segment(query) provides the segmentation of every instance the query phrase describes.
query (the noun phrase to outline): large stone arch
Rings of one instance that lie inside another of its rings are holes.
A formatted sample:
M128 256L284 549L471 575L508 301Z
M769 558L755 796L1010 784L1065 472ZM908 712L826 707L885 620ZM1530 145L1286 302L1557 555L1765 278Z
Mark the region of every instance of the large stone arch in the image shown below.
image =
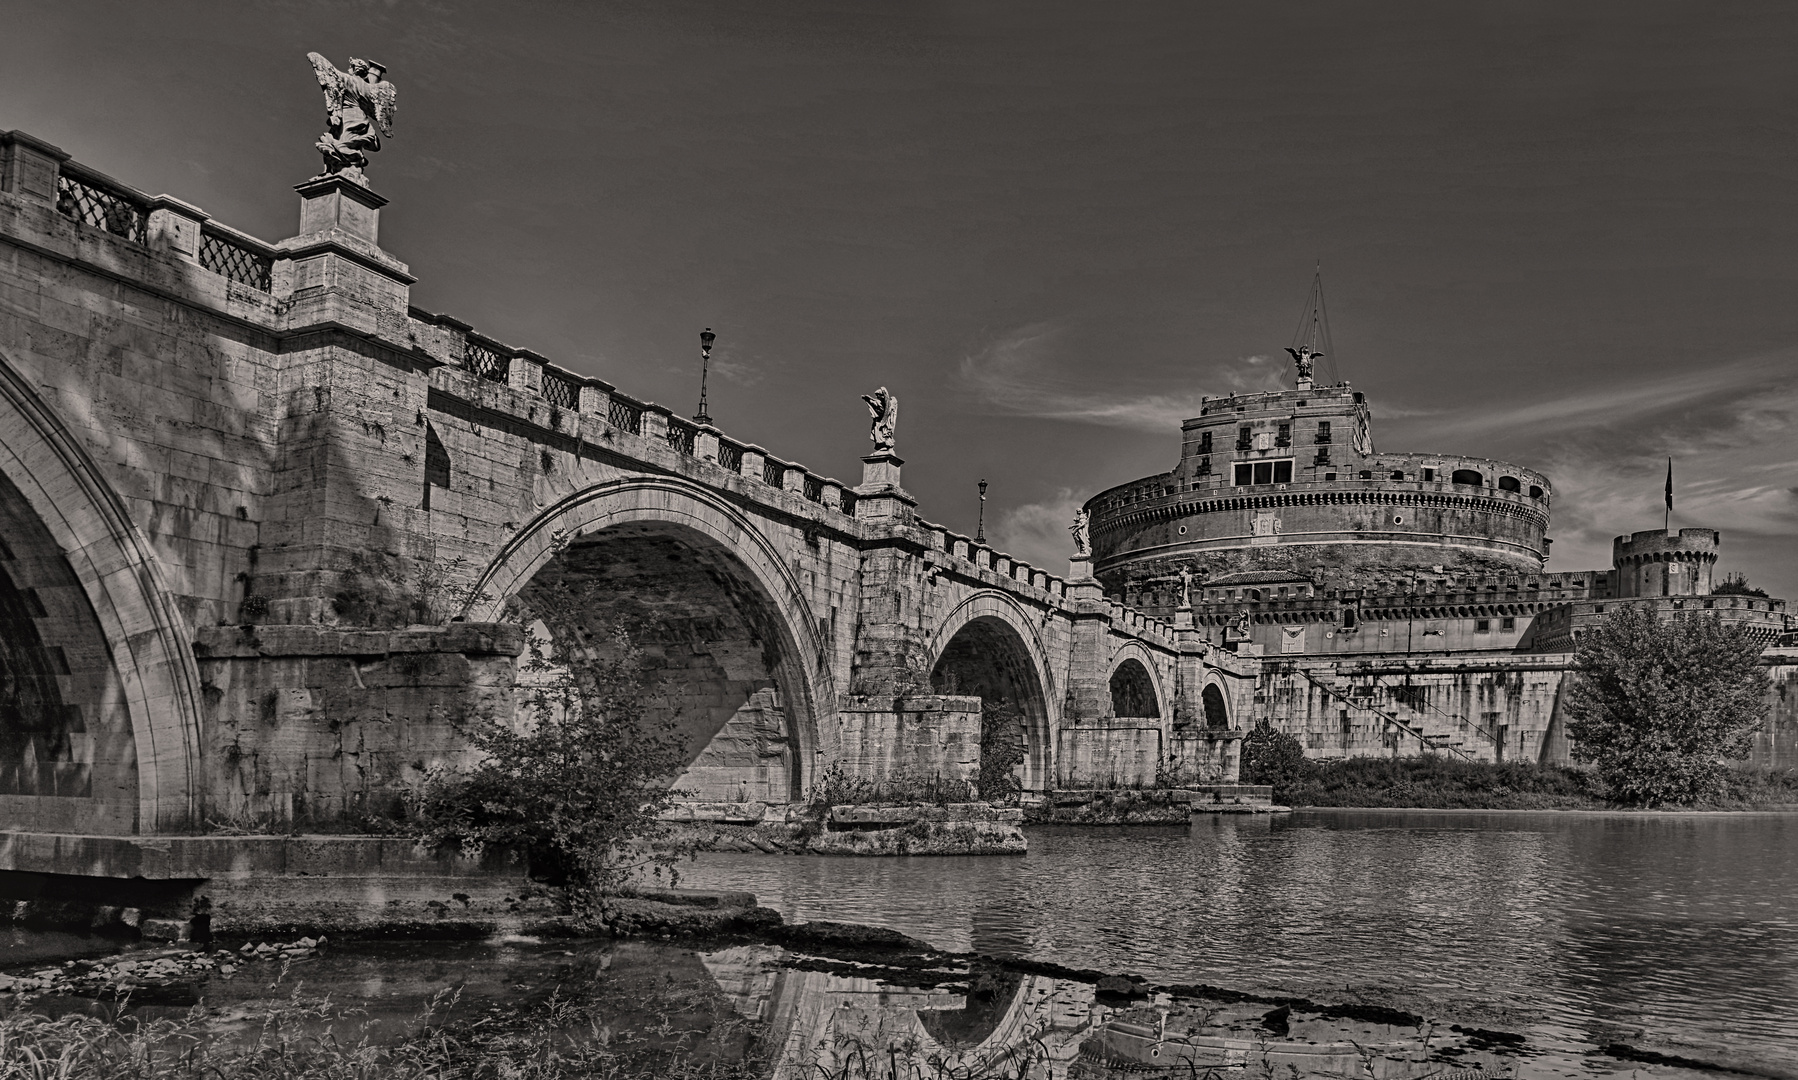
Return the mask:
M1228 730L1234 726L1230 701L1230 690L1213 674L1207 677L1200 690L1200 708L1203 726L1209 730Z
M192 632L173 601L154 550L83 445L11 363L0 356L0 518L6 522L5 587L16 617L7 629L13 658L41 657L41 686L56 682L55 699L43 703L62 712L61 730L23 733L55 778L50 788L0 795L6 818L28 829L121 833L177 830L196 824L203 808L200 676L191 646Z
M1025 717L1026 743L1022 782L1025 790L1046 790L1052 783L1057 694L1052 671L1038 635L1038 624L1031 611L1011 596L996 590L983 590L967 597L942 620L925 653L930 657L932 688L939 693L966 693L969 685L947 685L945 667L963 650L991 654L989 658L1007 671Z
M809 604L774 542L745 515L708 488L676 477L637 477L608 482L575 492L547 508L508 541L476 581L467 613L471 619L498 619L511 601L529 600L533 582L553 561L558 574L583 575L617 603L593 616L653 627L638 644L654 654L656 666L685 668L668 682L682 705L693 763L676 785L703 798L798 799L813 778L822 716L836 701L827 655ZM752 764L750 743L761 746L761 764ZM780 716L772 741L766 718Z
M1162 684L1161 674L1151 652L1139 642L1128 641L1118 648L1112 655L1107 681L1113 700L1113 716L1140 716L1150 718L1161 718L1169 715L1169 701ZM1128 683L1139 682L1145 685L1150 711L1138 713L1118 711L1120 690L1125 690Z

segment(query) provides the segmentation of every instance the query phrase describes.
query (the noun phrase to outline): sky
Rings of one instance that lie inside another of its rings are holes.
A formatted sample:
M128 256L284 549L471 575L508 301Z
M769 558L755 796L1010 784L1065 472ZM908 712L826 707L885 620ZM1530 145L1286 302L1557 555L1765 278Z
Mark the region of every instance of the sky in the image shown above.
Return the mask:
M717 331L709 411L726 433L853 485L869 447L862 394L886 385L902 399L898 448L922 517L972 534L980 478L990 481L985 533L1005 551L1055 571L1065 566L1071 512L1096 491L1170 468L1200 396L1291 384L1284 356L1321 263L1338 373L1370 397L1379 449L1491 456L1547 472L1554 484L1552 571L1608 568L1612 536L1657 527L1668 455L1676 460L1675 524L1723 531L1721 571L1741 571L1776 595L1798 598L1798 75L1798 7L1787 3L1158 3L597 0L576 4L433 2L1 3L0 127L26 130L138 189L174 195L270 241L297 232L296 183L317 172L323 102L304 54L377 59L399 91L396 130L367 172L384 197L381 243L417 275L412 302L687 414L697 406L699 330Z

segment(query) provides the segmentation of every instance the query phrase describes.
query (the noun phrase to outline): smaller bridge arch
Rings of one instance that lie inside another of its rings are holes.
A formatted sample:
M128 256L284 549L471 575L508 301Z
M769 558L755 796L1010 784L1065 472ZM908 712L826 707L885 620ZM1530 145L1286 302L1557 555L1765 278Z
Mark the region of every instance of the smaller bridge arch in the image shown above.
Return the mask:
M983 698L983 727L990 714L1015 708L1023 726L1024 752L1019 780L1025 790L1043 790L1052 782L1056 690L1051 669L1038 634L1038 621L1017 599L999 590L985 589L966 598L943 620L926 651L931 661L931 687L936 694L969 694Z
M1118 717L1162 718L1165 714L1167 698L1162 686L1159 669L1153 656L1140 642L1130 641L1125 643L1114 653L1108 681L1112 715Z

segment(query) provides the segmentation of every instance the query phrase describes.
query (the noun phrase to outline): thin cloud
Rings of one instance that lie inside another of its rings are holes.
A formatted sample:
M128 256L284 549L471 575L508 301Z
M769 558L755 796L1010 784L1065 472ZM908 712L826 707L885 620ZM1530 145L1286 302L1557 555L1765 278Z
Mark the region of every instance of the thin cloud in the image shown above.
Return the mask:
M959 373L962 381L986 406L1017 415L1161 432L1177 428L1181 422L1197 415L1203 397L1279 389L1285 368L1283 362L1259 354L1216 366L1207 375L1207 384L1184 393L1120 393L1089 378L1070 377L1058 370L1058 362L1065 362L1067 326L1053 321L1024 326L998 337L977 352L963 358ZM1108 378L1116 378L1116 369L1100 367Z
M1065 563L1074 550L1069 528L1076 512L1085 500L1085 496L1076 495L1071 489L1062 488L1052 498L1004 509L995 516L988 533L995 547L1019 559L1054 573L1065 573Z

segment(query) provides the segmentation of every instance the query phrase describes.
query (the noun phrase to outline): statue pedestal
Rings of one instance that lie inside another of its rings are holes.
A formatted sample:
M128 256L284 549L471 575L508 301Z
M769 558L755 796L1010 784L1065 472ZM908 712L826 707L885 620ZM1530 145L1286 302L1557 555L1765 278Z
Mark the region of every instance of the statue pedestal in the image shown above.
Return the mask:
M884 450L863 457L863 482L855 488L856 498L855 515L858 519L883 520L909 523L917 503L900 485L902 460L890 450Z
M1194 616L1191 606L1183 606L1175 610L1173 623L1175 630L1190 630L1194 628Z
M300 235L341 231L365 240L372 245L378 244L379 209L389 200L343 174L329 174L312 178L295 187L302 197Z
M1070 558L1068 578L1069 582L1078 582L1089 581L1093 579L1090 555L1075 555Z
M289 302L286 330L335 326L382 338L409 352L417 346L405 336L410 286L414 281L407 266L377 246L379 211L387 200L347 175L336 174L314 177L295 187L302 199L299 234L275 245L278 254L271 273L274 297Z

